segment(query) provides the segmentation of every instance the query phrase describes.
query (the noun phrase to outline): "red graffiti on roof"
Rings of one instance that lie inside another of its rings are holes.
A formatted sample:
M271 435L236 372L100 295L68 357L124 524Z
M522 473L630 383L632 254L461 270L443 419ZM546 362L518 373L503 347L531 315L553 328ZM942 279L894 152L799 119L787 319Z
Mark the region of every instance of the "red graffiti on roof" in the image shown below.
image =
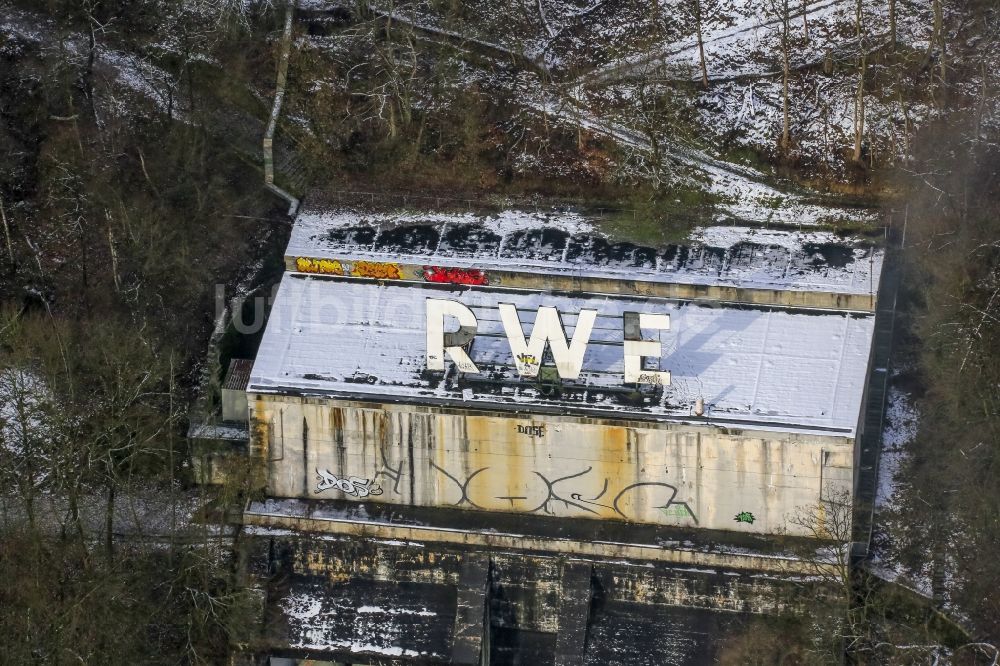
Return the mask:
M480 286L489 284L488 278L484 271L477 269L452 268L437 266L424 266L424 275L425 281L435 283L445 283L471 285L475 285Z

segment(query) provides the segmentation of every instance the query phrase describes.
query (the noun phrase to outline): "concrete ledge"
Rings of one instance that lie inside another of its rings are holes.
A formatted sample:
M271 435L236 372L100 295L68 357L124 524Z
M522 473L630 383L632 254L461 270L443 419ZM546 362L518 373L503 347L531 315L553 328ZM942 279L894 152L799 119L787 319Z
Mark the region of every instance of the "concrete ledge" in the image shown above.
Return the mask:
M243 525L370 538L455 544L492 549L531 551L574 556L675 564L702 567L715 567L782 575L837 576L834 565L782 556L747 553L732 553L692 550L647 544L594 541L486 531L450 529L432 526L399 524L344 518L319 518L255 511L248 506L243 513Z
M854 293L846 291L815 289L790 289L779 286L744 286L733 284L706 284L679 281L666 274L645 279L625 279L550 273L539 270L517 270L488 268L491 289L503 288L534 291L540 290L570 293L587 293L607 295L656 297L670 299L742 304L765 307L772 306L794 308L873 313L876 307L876 296L872 293ZM392 262L398 269L400 277L389 279L394 282L428 285L422 276L424 265L401 262ZM286 255L284 259L287 272L299 272L298 260L318 262L325 259L346 264L355 260L345 257L302 257ZM354 277L347 275L306 272L311 275L322 275L339 279L378 282L378 278Z

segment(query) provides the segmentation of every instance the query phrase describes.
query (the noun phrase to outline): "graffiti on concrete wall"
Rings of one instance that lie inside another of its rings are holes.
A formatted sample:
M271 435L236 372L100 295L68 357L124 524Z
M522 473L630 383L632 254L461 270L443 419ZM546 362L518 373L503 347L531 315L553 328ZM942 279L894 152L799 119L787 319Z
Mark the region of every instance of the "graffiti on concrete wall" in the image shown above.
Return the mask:
M403 468L404 464L402 460L398 461L395 467L391 465L387 453L385 440L379 442L378 452L381 457L382 462L379 469L375 475L392 482L392 491L394 494L401 495L399 488L400 483L405 473Z
M295 261L296 270L300 272L327 275L361 277L379 279L403 279L399 264L394 262L361 261L349 262L333 259L322 259L303 257L298 257Z
M458 507L464 506L487 511L487 505L497 500L507 503L509 511L554 515L582 512L596 516L621 518L637 522L652 509L660 511L664 517L691 519L697 525L699 520L688 503L677 499L677 487L665 482L641 482L629 484L611 495L611 480L604 477L600 491L585 492L576 487L581 483L594 483L597 478L589 476L594 469L590 466L581 471L552 479L536 470L518 494L500 495L490 494L507 482L508 473L488 467L478 468L461 479L430 460L430 466L450 481L458 492L458 498L452 505Z
M326 490L334 489L359 498L382 495L383 489L372 480L354 476L340 477L326 470L316 469L319 482L314 492L318 494Z
M367 278L383 280L418 280L422 278L424 282L443 284L454 284L474 286L485 286L490 284L487 274L481 269L438 266L423 266L422 272L419 267L404 266L396 262L389 262L366 260L350 260L323 258L297 257L295 261L295 271L306 273Z
M478 469L467 475L464 482L452 475L446 470L429 460L429 465L436 470L455 483L457 488L461 494L460 499L452 505L456 506L461 506L467 504L475 508L485 510L485 507L479 506L470 498L469 487L475 478L490 468L486 467Z
M452 268L440 266L424 266L424 277L425 281L433 283L440 283L459 284L477 286L482 286L490 284L488 278L484 271L478 269Z
M753 513L746 511L742 511L735 515L735 522L752 524L755 522L755 517Z
M694 519L697 525L697 520L689 506L686 502L685 502L671 504L666 506L660 507L664 515L670 517L682 519L690 518Z
M354 277L360 277L380 279L401 279L400 267L398 263L392 262L387 262L367 261L363 260L354 262L350 275Z
M345 275L343 264L339 261L334 259L315 259L303 257L298 257L296 260L296 268L299 272L332 275Z
M550 471L523 469L517 474L499 466L481 466L470 471L454 471L431 459L419 460L420 467L438 476L439 481L434 492L436 503L463 508L556 516L588 516L636 522L654 522L664 524L699 524L698 517L690 504L678 496L678 487L664 481L638 481L621 485L612 478L588 466L557 476ZM409 494L410 501L419 501L414 489L426 487L416 478L422 474L415 468L418 460L381 437L375 449L375 470L370 478L334 474L328 470L316 470L319 481L316 494L328 490L340 491L357 498L374 497L389 494L402 500ZM520 434L541 437L544 433L544 425L529 423L514 424Z

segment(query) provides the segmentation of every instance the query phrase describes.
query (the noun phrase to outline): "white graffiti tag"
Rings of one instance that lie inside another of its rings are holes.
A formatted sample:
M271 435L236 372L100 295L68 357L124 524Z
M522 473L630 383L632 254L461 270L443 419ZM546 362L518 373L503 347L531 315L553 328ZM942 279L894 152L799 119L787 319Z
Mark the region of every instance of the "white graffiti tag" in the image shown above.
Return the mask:
M319 480L315 493L317 494L329 489L336 489L359 498L382 495L383 489L372 480L354 476L346 477L339 477L326 470L316 469Z

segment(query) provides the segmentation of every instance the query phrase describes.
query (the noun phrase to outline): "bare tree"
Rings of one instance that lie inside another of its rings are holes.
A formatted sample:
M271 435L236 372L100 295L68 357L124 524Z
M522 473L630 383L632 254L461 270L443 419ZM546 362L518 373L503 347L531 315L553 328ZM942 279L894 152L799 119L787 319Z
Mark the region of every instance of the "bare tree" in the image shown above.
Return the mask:
M22 511L31 529L35 529L35 501L45 489L48 476L53 437L47 422L47 413L51 408L51 394L39 376L21 362L16 362L0 369L0 478L6 487L15 487L20 504L17 510Z
M800 559L813 566L817 580L825 582L836 594L832 610L835 616L839 612L842 635L845 640L844 648L849 652L861 652L870 650L876 641L877 618L881 610L873 588L857 575L852 566L851 552L854 506L850 491L845 488L830 491L814 505L799 507L788 520L819 547L807 547L801 552Z
M708 88L708 75L703 40L703 27L702 0L693 0L693 9L696 31L702 81L702 87Z
M892 52L895 52L897 44L897 11L896 0L888 0L889 39L889 46Z
M662 100L655 90L649 92L646 82L642 80L637 90L637 97L639 104L638 113L636 119L639 127L647 139L650 147L648 156L643 162L648 165L648 178L657 188L666 182L666 175L664 171L664 156L659 134L664 130L666 122Z
M857 62L858 82L854 102L854 141L853 160L857 163L861 162L863 154L863 140L865 125L865 79L867 68L867 58L864 21L864 13L863 0L857 0L855 11L855 24L858 47L858 57Z
M353 77L363 83L352 91L352 96L364 101L356 107L348 106L348 115L356 115L360 124L371 124L385 129L389 138L396 138L412 121L414 100L420 81L421 68L412 24L396 20L391 6L384 19L376 19L361 26L358 38L374 55L364 64L353 65L352 70L361 69L361 76Z
M768 0L768 7L772 15L778 19L779 25L780 48L782 63L782 132L780 142L781 153L787 154L790 146L790 110L789 101L790 67L791 33L790 22L790 0Z
M273 0L193 0L190 4L202 13L216 16L219 24L227 24L237 26L243 29L249 28L252 19L255 14L260 14L273 8L274 4Z
M682 12L684 21L693 24L695 38L698 49L700 80L703 88L707 88L709 84L709 79L704 42L704 32L706 23L716 20L722 12L719 0L685 0L679 7Z
M939 45L942 39L943 25L943 10L941 0L932 0L932 13L933 17L932 28L932 33L928 42L928 46L924 60L924 67L929 64L933 55L934 48Z
M827 499L821 499L815 504L797 508L794 514L789 517L789 523L797 527L815 542L828 544L820 551L805 559L813 565L817 573L838 584L844 592L845 596L849 594L850 578L850 543L852 535L853 515L853 505L850 493L845 489L828 493Z

